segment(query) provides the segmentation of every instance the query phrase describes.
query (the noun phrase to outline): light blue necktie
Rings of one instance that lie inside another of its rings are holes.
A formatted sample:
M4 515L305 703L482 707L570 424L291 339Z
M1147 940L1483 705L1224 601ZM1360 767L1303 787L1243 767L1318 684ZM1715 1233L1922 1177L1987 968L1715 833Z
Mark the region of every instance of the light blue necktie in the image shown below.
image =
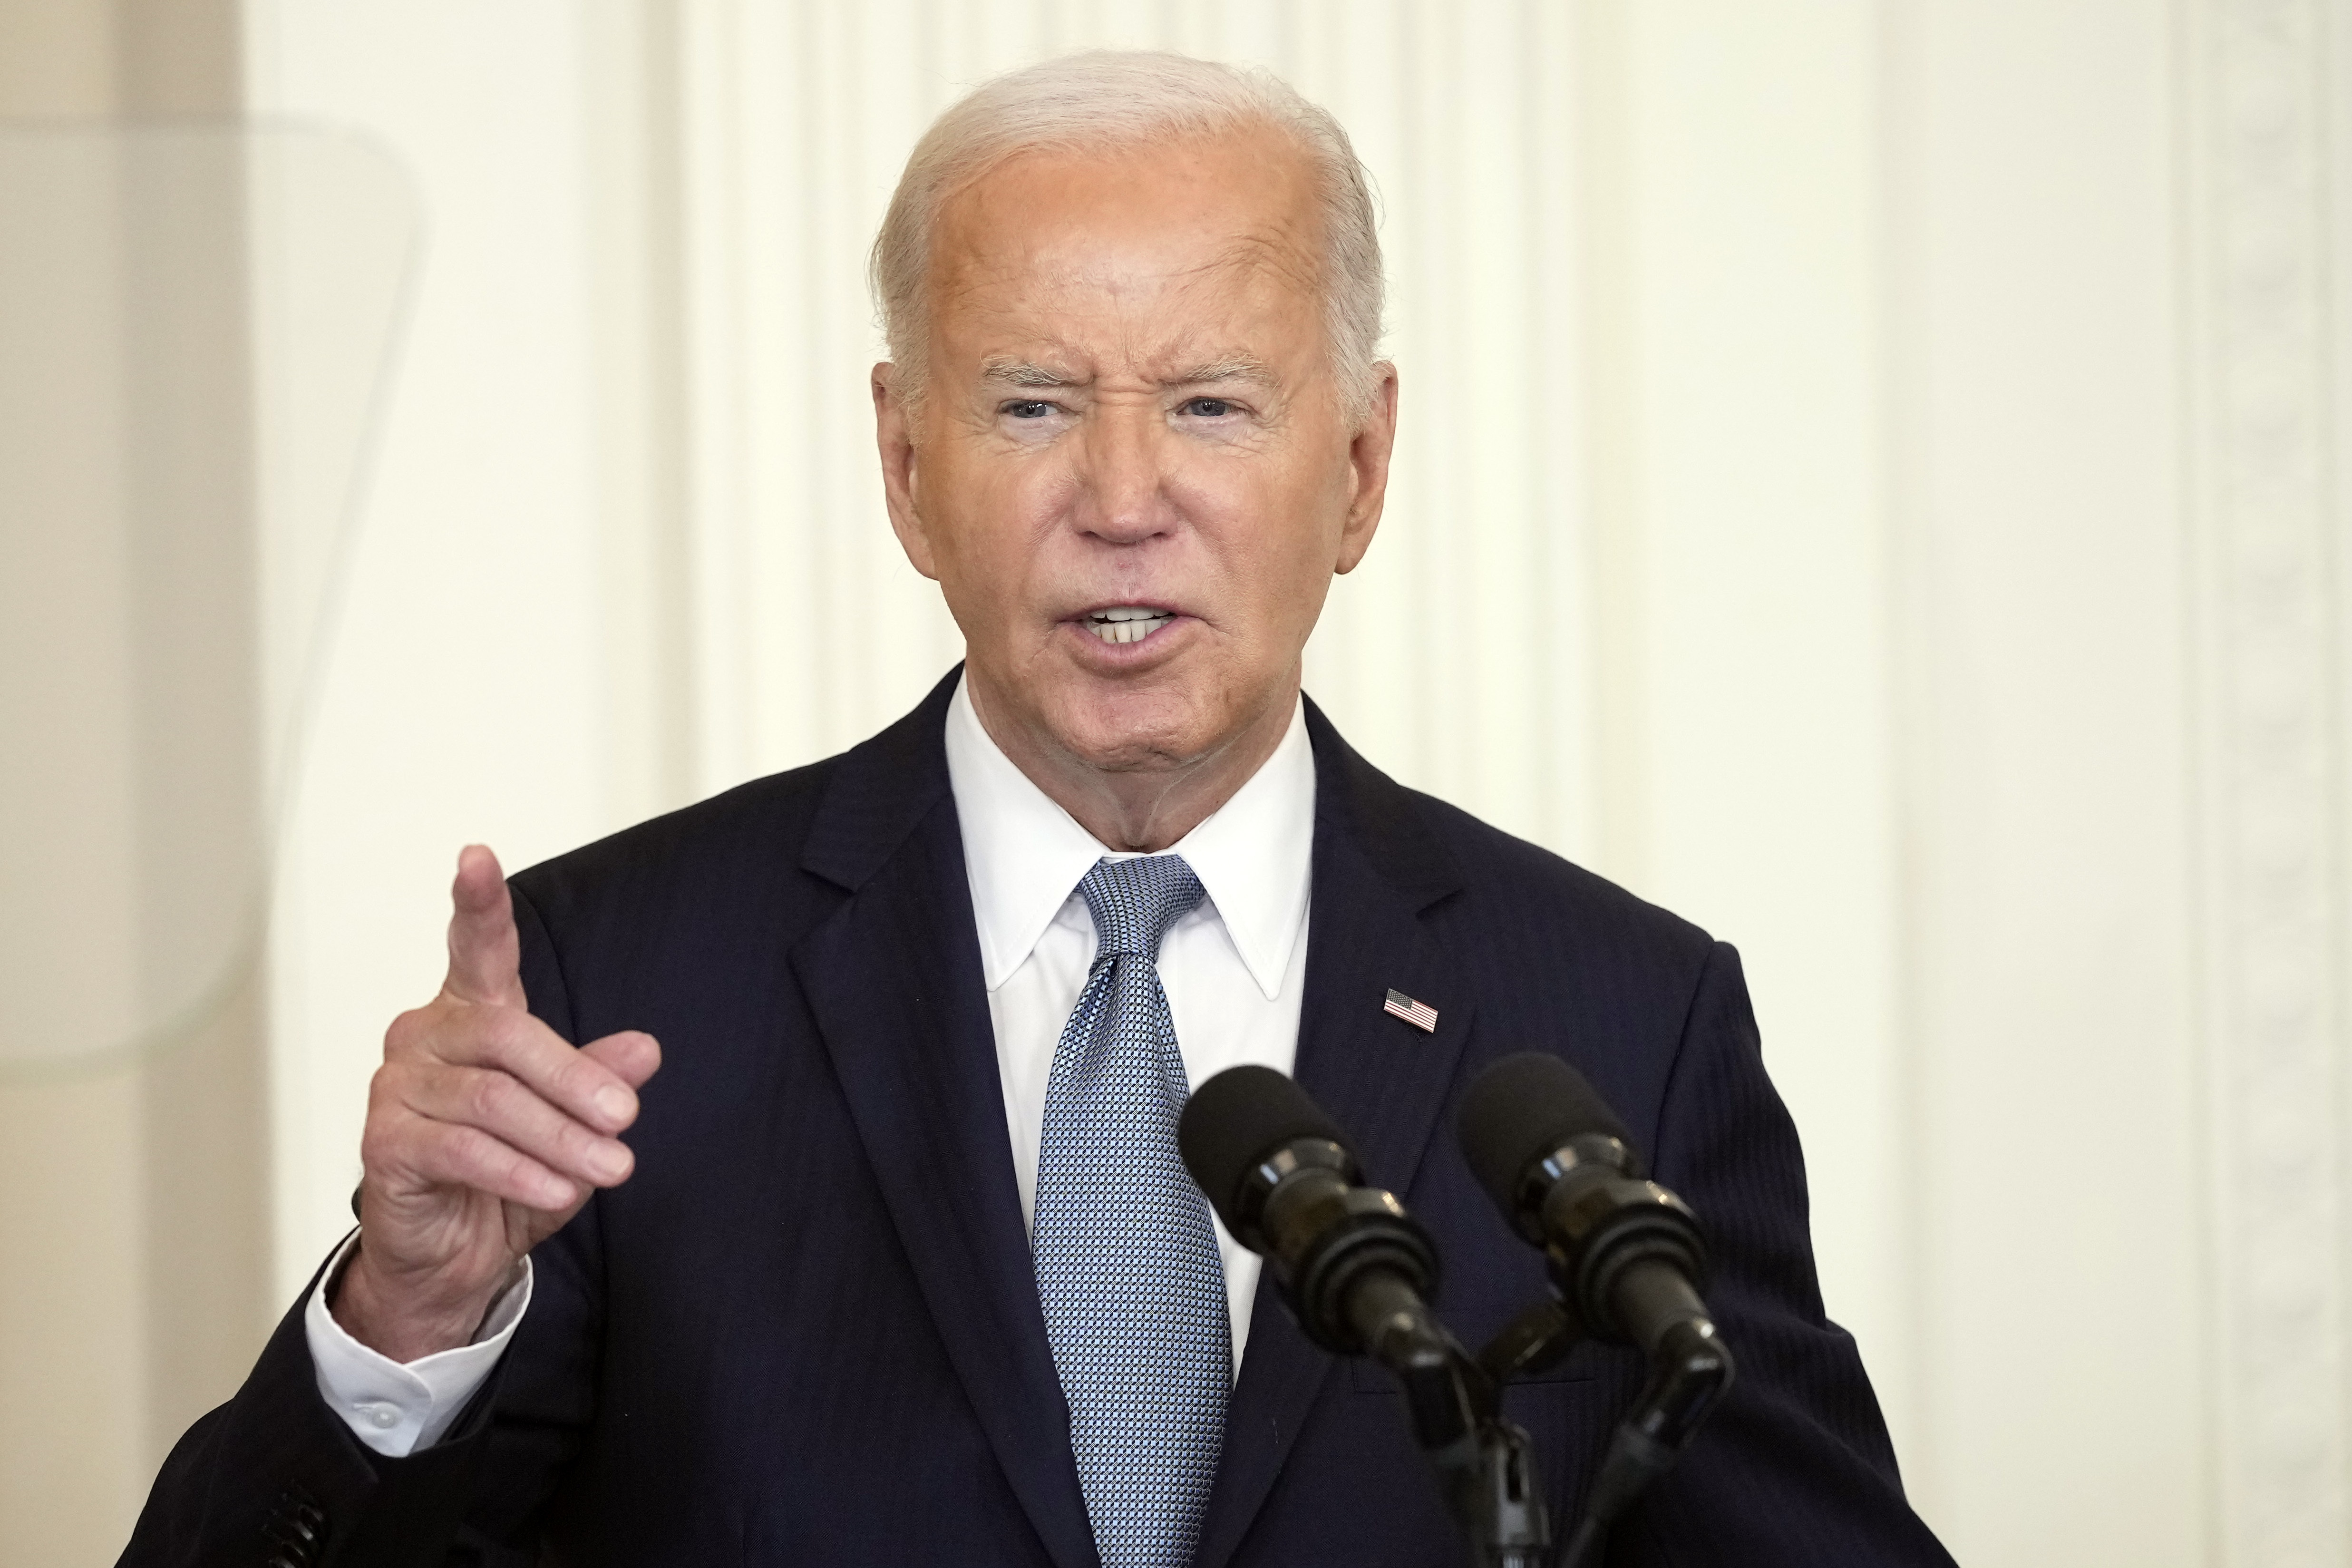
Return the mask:
M1046 1094L1034 1208L1034 1259L1048 1337L1070 1414L1072 1447L1103 1568L1185 1568L1191 1562L1221 1448L1232 1362L1224 1279L1207 1203L1181 1162L1175 1127L1190 1089L1155 960L1164 931L1205 896L1201 882L1179 856L1099 861L1079 884L1098 933L1095 963L1056 1048Z

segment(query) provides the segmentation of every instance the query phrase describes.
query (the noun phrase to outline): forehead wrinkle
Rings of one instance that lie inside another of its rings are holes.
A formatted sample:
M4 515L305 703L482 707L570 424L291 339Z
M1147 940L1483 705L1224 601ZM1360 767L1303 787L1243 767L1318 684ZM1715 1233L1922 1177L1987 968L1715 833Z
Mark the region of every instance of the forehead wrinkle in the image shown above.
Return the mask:
M1214 285L1223 275L1265 273L1309 293L1321 288L1323 267L1316 258L1303 250L1289 235L1246 234L1236 237L1217 253L1188 266L1173 268L1164 275L1170 281L1188 287Z
M1235 287L1251 275L1267 277L1312 295L1321 290L1324 269L1321 260L1286 233L1236 236L1213 256L1145 269L1106 264L1098 258L1073 258L1049 253L995 259L984 267L964 266L961 292L976 292L991 283L1011 286L1017 292L1038 287L1050 290L1099 290L1123 310L1134 300L1168 289L1194 295L1202 290Z
M1110 337L1093 350L1051 340L1024 353L1016 350L985 355L978 368L983 384L1034 391L1097 385L1105 368L1092 363L1106 349L1137 378L1160 388L1233 381L1278 391L1286 379L1261 355L1210 323L1227 310L1212 309L1210 318L1181 325L1161 314L1173 306L1180 317L1192 315L1199 305L1223 302L1254 315L1267 303L1258 279L1305 294L1319 293L1324 268L1318 258L1300 245L1302 225L1294 214L1225 238L1213 253L1164 262L1139 274L1101 268L1099 262L1023 247L990 254L934 252L935 304L981 308L981 314L1017 330L1041 301L1072 289L1097 297L1088 313Z
M1287 237L1248 234L1237 237L1216 255L1167 275L1189 292L1238 283L1237 274L1269 276L1310 293L1320 288L1321 267L1312 257L1304 257ZM1173 341L1140 353L1129 351L1140 362L1175 367L1150 379L1162 387L1235 381L1269 388L1279 387L1283 379L1271 363L1244 347L1217 348L1203 355Z
M1269 276L1309 293L1320 292L1325 267L1311 247L1301 243L1297 222L1278 220L1272 230L1234 236L1215 255L1138 274L1115 267L1106 272L1100 258L1074 258L1024 247L1012 254L955 254L955 247L942 246L935 254L929 279L932 308L971 300L994 288L1023 295L1040 287L1048 291L1100 289L1114 300L1172 286L1187 292L1228 282L1235 273Z
M1265 268L1285 280L1310 291L1320 292L1325 286L1328 259L1321 234L1323 226L1319 211L1311 209L1305 214L1286 212L1276 216L1267 226L1237 235L1214 260L1219 264L1240 268Z

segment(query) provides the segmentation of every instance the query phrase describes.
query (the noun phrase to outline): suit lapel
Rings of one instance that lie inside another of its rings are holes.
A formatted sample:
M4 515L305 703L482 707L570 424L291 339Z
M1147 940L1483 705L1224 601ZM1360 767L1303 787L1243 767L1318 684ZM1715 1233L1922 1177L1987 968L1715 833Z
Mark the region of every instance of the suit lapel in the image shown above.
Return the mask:
M961 845L944 761L942 728L957 670L908 718L843 758L810 835L802 865L852 895L791 954L899 1236L959 1376L1014 1491L1059 1568L1091 1568L1097 1562L1021 1219ZM1409 794L1357 757L1310 700L1306 710L1318 767L1309 945L1295 1076L1349 1132L1370 1181L1402 1194L1410 1187L1433 1134L1472 1021L1472 999L1445 951L1423 927L1422 913L1462 886L1458 873ZM1334 1361L1310 1345L1262 1283L1195 1568L1224 1568L1258 1513ZM1391 986L1437 1008L1438 1027L1427 1034L1381 1010Z
M1472 1022L1472 997L1444 950L1423 928L1421 913L1461 886L1457 871L1405 792L1353 753L1310 701L1307 713L1317 763L1317 811L1307 958L1295 1078L1349 1134L1370 1182L1402 1194L1410 1187L1433 1134ZM1338 1363L1307 1342L1262 1279L1195 1568L1224 1568L1260 1509L1323 1383ZM1381 1010L1390 987L1436 1007L1438 1026L1429 1034Z
M897 1229L971 1405L1024 1508L1059 1568L1091 1568L1097 1560L1068 1440L1067 1419L1042 1320L1019 1206L961 840L940 740L952 673L913 716L844 758L812 831L803 866L851 890L851 898L794 949L792 957Z

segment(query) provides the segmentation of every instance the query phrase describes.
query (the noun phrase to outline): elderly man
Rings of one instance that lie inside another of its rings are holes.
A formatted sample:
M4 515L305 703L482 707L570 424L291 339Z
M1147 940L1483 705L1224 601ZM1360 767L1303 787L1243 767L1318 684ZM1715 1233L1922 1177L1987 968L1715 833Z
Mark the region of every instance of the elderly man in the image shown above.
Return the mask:
M1463 1550L1383 1379L1319 1352L1261 1293L1256 1261L1220 1230L1176 1160L1172 1125L1191 1083L1244 1061L1292 1072L1353 1133L1371 1179L1402 1194L1447 1250L1447 1318L1475 1342L1543 1292L1540 1261L1494 1215L1447 1135L1451 1102L1485 1061L1535 1046L1578 1062L1716 1232L1716 1308L1745 1374L1683 1466L1618 1527L1612 1563L1943 1563L1908 1508L1855 1347L1821 1315L1795 1133L1764 1075L1735 954L1684 922L1384 777L1351 752L1300 693L1301 653L1331 580L1361 559L1380 519L1396 411L1395 371L1376 360L1381 268L1366 184L1338 124L1274 80L1171 56L1078 56L999 79L951 108L913 153L875 252L893 360L872 377L889 516L912 564L940 584L969 654L913 714L848 754L739 789L503 881L487 850L460 858L443 993L392 1025L368 1109L360 1222L232 1402L199 1422L171 1458L125 1561L679 1563L1433 1564ZM1642 1371L1633 1352L1588 1345L1509 1403L1536 1437L1554 1509L1571 1509ZM1392 989L1434 1008L1409 1022L1382 1008Z

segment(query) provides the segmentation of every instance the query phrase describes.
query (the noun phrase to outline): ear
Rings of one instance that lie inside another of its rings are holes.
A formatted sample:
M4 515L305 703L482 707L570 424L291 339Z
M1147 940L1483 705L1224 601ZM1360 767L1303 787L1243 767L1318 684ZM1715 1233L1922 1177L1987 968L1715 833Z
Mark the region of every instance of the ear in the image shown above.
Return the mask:
M907 411L896 390L897 366L886 362L875 364L869 376L877 423L877 437L887 511L893 531L911 564L925 577L938 580L935 559L918 509L919 454Z
M1340 574L1352 571L1367 552L1381 518L1395 434L1399 378L1394 363L1383 361L1375 365L1376 386L1368 414L1351 439L1349 457L1351 472L1351 495L1342 531L1335 571Z

